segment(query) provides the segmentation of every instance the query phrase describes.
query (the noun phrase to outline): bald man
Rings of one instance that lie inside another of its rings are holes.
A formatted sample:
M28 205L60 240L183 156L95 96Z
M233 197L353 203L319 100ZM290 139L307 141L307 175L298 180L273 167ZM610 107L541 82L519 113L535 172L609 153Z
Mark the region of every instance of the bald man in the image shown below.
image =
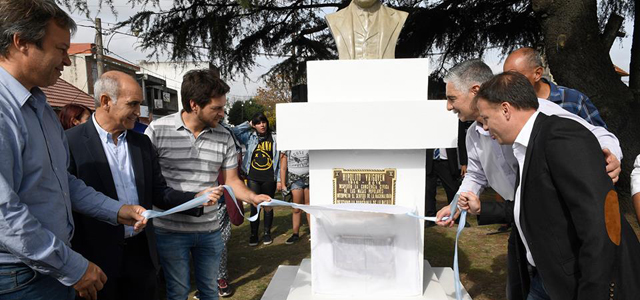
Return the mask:
M506 59L503 67L503 71L515 71L524 75L533 86L538 98L546 99L559 105L566 110L581 117L593 125L607 128L605 123L602 119L597 109L588 97L579 91L561 86L555 84L542 77L544 70L542 59L540 53L532 48L524 47L512 52Z
M100 105L89 121L66 131L71 157L69 172L83 180L86 184L120 202L127 204L138 204L150 210L153 205L165 209L176 206L196 197L196 193L176 191L168 187L162 174L156 153L148 137L132 130L139 113L142 100L142 90L134 78L122 72L112 71L102 75L95 85L95 96ZM97 296L99 300L142 299L158 299L156 277L158 266L155 231L152 222L148 223L147 230L137 233L129 226L106 226L92 219L78 215L75 218L77 229L72 242L73 249L85 256L102 268L109 279ZM216 203L221 194L221 190L211 188L199 193L211 191L209 205ZM202 207L186 212L191 215L201 215Z

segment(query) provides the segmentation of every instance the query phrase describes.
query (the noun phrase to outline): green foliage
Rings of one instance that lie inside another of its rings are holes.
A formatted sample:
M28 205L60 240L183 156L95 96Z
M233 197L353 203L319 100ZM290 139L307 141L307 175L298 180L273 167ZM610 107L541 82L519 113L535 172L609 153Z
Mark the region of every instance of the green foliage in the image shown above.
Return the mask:
M246 121L249 121L252 116L256 113L265 111L265 107L257 103L253 100L249 100L247 101L235 101L232 106L228 113L228 123L234 125L238 125Z
M309 60L335 59L338 55L335 45L324 18L328 14L349 5L349 0L175 0L173 7L161 10L158 0L128 0L130 4L141 11L119 25L130 25L132 31L140 32L140 47L151 52L152 57L159 53L167 53L173 61L210 61L219 67L223 77L230 78L238 74L246 75L256 64L257 56L267 54L285 58L282 62L273 67L267 75L285 74L293 84L301 83L306 71L303 64ZM504 54L522 45L538 47L543 42L540 26L534 14L529 0L389 0L383 2L387 5L410 13L398 42L395 55L400 58L419 57L440 54L439 64L434 69L438 76L444 72L444 62L453 63L470 58L482 57L488 48L500 48ZM633 16L634 0L599 0L599 19L603 24L612 11L624 16ZM83 10L87 9L87 0L56 0L68 7ZM99 3L112 8L112 0L100 0Z

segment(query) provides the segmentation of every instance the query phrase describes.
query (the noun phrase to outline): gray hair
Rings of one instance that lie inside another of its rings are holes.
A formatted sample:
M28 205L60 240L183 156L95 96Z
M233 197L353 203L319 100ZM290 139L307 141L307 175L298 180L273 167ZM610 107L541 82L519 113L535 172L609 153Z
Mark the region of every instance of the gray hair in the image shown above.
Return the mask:
M527 48L521 48L523 52L523 54L530 66L530 67L535 68L540 67L544 67L541 53L533 48Z
M494 76L490 67L480 60L476 59L472 60L468 60L458 64L449 70L448 74L445 76L444 81L447 83L452 83L458 89L468 89L476 84L480 85L489 80Z
M119 82L116 78L109 76L103 76L95 82L94 87L94 97L98 104L100 101L100 97L104 94L110 97L114 104L118 103L117 102L117 98L119 95L119 89L120 87Z
M33 43L40 48L42 47L42 42L46 34L46 28L50 20L54 20L56 24L70 30L73 35L77 28L75 21L52 0L0 0L0 56L6 57L9 48L13 41L14 35L17 35L28 42Z

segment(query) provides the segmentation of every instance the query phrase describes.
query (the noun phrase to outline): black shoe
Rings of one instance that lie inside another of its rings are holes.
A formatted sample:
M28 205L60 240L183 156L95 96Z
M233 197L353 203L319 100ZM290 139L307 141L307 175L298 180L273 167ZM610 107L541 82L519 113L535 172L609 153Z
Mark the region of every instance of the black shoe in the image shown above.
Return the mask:
M270 235L270 233L265 233L263 236L263 243L264 245L268 245L272 243L273 241Z
M299 239L299 235L297 234L293 234L290 238L286 240L285 244L289 245L292 244L296 243Z
M223 279L219 279L218 282L218 286L219 296L222 297L228 297L232 295L232 290L227 281L228 280Z
M259 242L259 239L257 235L251 235L249 241L249 246L257 246Z

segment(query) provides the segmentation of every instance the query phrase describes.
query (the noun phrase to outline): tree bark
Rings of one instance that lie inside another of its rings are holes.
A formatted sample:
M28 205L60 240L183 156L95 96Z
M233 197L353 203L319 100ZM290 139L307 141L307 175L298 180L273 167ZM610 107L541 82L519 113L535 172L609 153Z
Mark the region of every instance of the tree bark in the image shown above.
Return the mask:
M624 22L624 18L618 14L612 13L609 18L605 27L602 34L602 38L604 45L605 49L610 49L615 41L616 37L620 36L620 29Z
M544 47L550 68L555 80L561 85L576 89L587 95L598 108L610 131L618 137L623 151L622 172L617 185L625 211L633 211L630 198L630 173L633 167L634 160L640 151L640 142L639 135L640 125L639 108L630 89L623 83L615 71L609 54L609 50L603 43L598 25L596 0L566 0L562 1L544 0L532 0L533 9L541 25L544 38ZM634 48L640 46L634 41Z
M630 68L629 73L630 73L629 86L634 96L636 103L640 103L640 7L636 6L634 20L634 27L631 52ZM637 28L639 30L634 30Z

